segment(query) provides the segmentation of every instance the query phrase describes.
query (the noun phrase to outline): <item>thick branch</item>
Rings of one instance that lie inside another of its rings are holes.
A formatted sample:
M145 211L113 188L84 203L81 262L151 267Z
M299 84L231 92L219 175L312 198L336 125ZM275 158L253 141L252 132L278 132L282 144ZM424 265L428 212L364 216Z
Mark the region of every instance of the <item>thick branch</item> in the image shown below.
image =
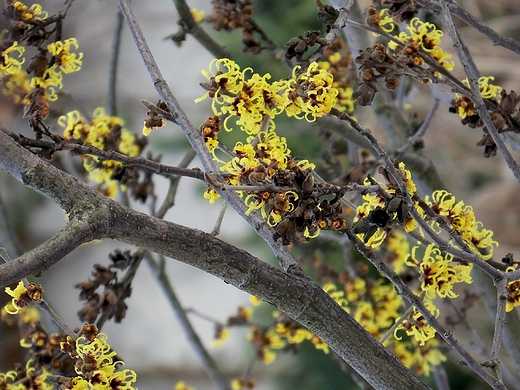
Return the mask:
M395 356L388 351L317 285L309 279L283 272L258 259L247 252L224 242L208 234L140 213L102 196L65 173L32 155L29 151L16 144L9 136L0 131L0 166L27 186L56 201L69 212L71 219L69 225L54 237L34 250L8 263L0 265L0 286L4 286L32 274L45 270L83 242L97 238L113 238L190 264L272 304L305 326L323 340L343 359L377 389L428 389ZM80 195L83 202L75 202L70 199ZM89 201L97 207L86 207ZM66 193L56 195L55 191ZM38 175L30 174L37 171Z

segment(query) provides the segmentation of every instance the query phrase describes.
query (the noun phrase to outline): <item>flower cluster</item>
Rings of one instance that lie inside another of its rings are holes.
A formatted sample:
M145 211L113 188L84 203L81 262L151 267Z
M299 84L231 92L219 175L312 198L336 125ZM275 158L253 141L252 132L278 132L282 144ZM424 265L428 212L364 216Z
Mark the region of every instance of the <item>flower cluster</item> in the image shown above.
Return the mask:
M327 282L323 285L323 289L341 306L348 312L369 332L376 338L381 339L401 316L400 310L404 307L402 298L391 284L384 283L380 280L375 281L364 275L354 277L344 273L336 275L329 270L327 278L332 277L344 285L339 289L335 283ZM435 366L447 359L437 348L438 342L433 338L435 331L425 322L423 317L417 311L413 311L408 318L401 323L394 331L393 337L388 338L384 342L404 364L418 374L428 376ZM398 330L405 330L408 336L413 336L417 342L409 340L404 340L397 334ZM432 304L430 310L437 310Z
M340 196L332 200L319 199L321 195L313 178L314 165L305 160L295 161L291 156L284 137L280 137L275 131L274 117L285 111L287 115L311 121L329 111L336 102L337 90L332 87L332 75L324 69L319 69L317 63L311 64L307 70L298 74L299 67L295 68L291 79L269 83L270 75L259 76L249 68L242 71L236 63L227 59L213 60L210 67L211 75L206 71L202 72L210 82L201 85L208 91L199 101L211 96L214 116L205 121L201 128L208 150L212 152L216 161L220 163L224 178L229 185L265 187L265 190L246 191L244 200L248 207L247 214L257 209L270 225L276 228L275 239L281 238L285 246L297 239L307 240L317 235L321 229L343 230L347 222L342 216ZM240 129L249 135L244 142L237 142L231 153L233 157L227 162L220 160L215 153L220 144L218 138L222 126L229 131L233 129L228 122L233 117ZM213 188L209 188L204 195L212 203L219 197ZM245 77L251 71L251 77Z
M422 51L426 52L442 66L448 70L452 70L454 66L453 62L447 61L451 58L451 54L445 53L440 46L442 36L443 32L436 27L433 23L424 22L418 18L413 18L410 22L407 28L410 33L402 32L395 38L402 43L400 44L393 41L389 42L388 47L392 50L399 50L398 56L403 55L410 56L414 64L419 66L424 64L424 59L418 54Z
M285 314L275 310L273 314L274 321L267 325L261 325L252 320L254 310L253 307L245 307L239 306L235 315L228 318L225 324L215 321L215 334L212 346L220 348L228 337L232 327L238 327L249 326L249 331L247 335L248 340L255 350L255 358L261 361L265 364L270 364L274 362L279 352L297 351L300 343L309 342L317 349L323 351L323 353L329 353L329 348L325 342ZM232 389L250 389L254 388L255 379L248 377L234 378L232 384ZM252 306L258 306L262 303L257 297L251 297Z
M210 65L210 73L204 70L203 74L210 82L201 84L208 92L195 102L201 101L208 97L212 98L212 107L215 115L227 115L223 125L228 130L232 129L228 123L231 118L236 119L236 125L248 134L258 134L266 120L270 121L279 114L285 111L287 115L311 121L328 113L335 105L338 92L332 85L334 77L324 69L319 69L318 63L312 63L303 73L298 65L294 68L291 79L270 82L270 73L262 76L253 72L251 68L247 68L242 71L234 61L227 59L214 59ZM248 72L252 73L251 77L247 77Z
M424 316L414 307L413 307L410 314L408 316L394 331L394 336L398 341L401 338L396 335L399 330L404 330L408 336L413 336L420 346L424 346L427 341L432 339L435 337L436 331L427 322ZM429 300L425 300L424 305L433 316L438 317L440 313L439 309Z
M341 306L348 312L370 333L377 338L381 338L400 316L399 311L403 304L402 299L391 285L383 283L382 280L376 281L370 279L366 280L360 277L354 277L344 274L339 276L339 281L343 283L341 291L334 283L328 282L323 285L323 289Z
M39 25L34 23L44 21L48 16L47 12L42 10L41 5L35 4L30 7L19 1L14 2L8 2L4 14L11 22L12 29L3 31L1 35L0 48L2 59L0 66L0 79L3 85L3 94L12 96L15 103L21 103L25 106L23 115L30 116L37 112L41 114L44 119L50 112L49 101L57 100L59 91L63 86L63 74L76 72L81 69L83 53L77 53L78 44L75 38L54 41L47 43L51 33L44 29L44 24ZM38 52L28 63L27 67L21 68L25 62L25 57L26 46L37 46Z
M441 216L446 217L452 226L464 241L474 252L479 254L483 259L488 260L493 256L493 248L499 244L492 239L493 232L482 227L482 223L476 220L472 206L466 205L461 201L457 202L455 197L447 191L443 190L438 190L433 193L431 202L426 198L427 203L431 206L433 210Z
M439 341L435 338L428 339L423 345L419 345L412 340L396 340L392 346L393 353L408 367L418 375L429 376L434 369L434 367L439 365L447 360L447 358L439 349Z
M107 115L103 108L97 108L94 112L91 122L83 117L79 111L72 111L58 118L58 124L64 128L64 139L87 145L92 145L103 150L113 150L129 156L138 156L144 146L143 142L123 127L124 123L121 118ZM124 164L111 160L102 160L95 156L88 155L83 157L83 166L88 173L90 179L99 184L99 190L112 198L116 196L118 183L125 185L129 182L135 183L137 172L131 168L122 166Z
M255 54L260 53L262 49L261 45L257 38L254 36L255 28L251 20L251 16L253 12L253 0L234 1L226 0L212 0L213 8L213 13L204 20L213 24L213 28L218 31L224 30L229 32L238 29L242 29L242 35L243 51Z
M26 21L42 21L48 17L48 13L42 9L41 5L36 3L29 7L20 1L16 1L12 3L13 10L21 20Z
M479 89L483 98L488 100L490 104L485 105L489 113L493 124L498 131L507 137L508 132L516 132L518 122L520 119L520 111L517 106L520 100L515 91L507 92L500 87L490 83L494 80L494 76L483 76L478 79ZM453 99L449 111L452 113L456 113L462 118L461 123L471 128L482 127L484 123L477 111L474 102L467 96L456 94L456 99ZM484 133L482 138L476 145L484 147L484 157L491 157L496 155L497 147L493 139L489 134L487 126L482 129ZM466 79L462 81L469 86L469 81Z
M0 373L0 388L8 390L22 390L29 389L50 390L54 389L53 383L50 382L48 378L50 374L49 370L35 368L34 361L30 359L27 362L25 368L20 368L16 370L11 370L5 373Z
M136 380L136 375L135 371L128 369L121 370L119 366L123 365L123 361L117 360L117 353L113 351L107 341L107 335L103 333L98 333L95 329L86 335L81 335L76 341L69 337L66 342L61 343L61 349L77 361L74 368L78 375L70 380L67 384L62 385L62 388L75 390L86 389L123 389L130 390L137 389L132 385ZM96 327L91 325L85 325L89 328Z
M421 284L421 291L424 291L429 298L434 298L436 295L442 298L455 298L459 296L453 290L454 284L463 282L469 284L473 283L470 274L473 265L468 263L462 263L457 265L453 265L453 256L449 254L444 254L431 243L426 248L422 257L422 261L416 260L416 253L419 248L417 245L412 249L410 257L406 261L407 265L412 266L417 266L419 269Z
M360 66L358 73L360 83L358 88L353 95L360 105L370 105L377 91L377 79L383 79L386 87L389 91L394 91L399 81L400 76L405 75L412 76L424 82L437 79L438 73L434 69L424 66L426 56L430 56L440 65L449 70L453 69L454 63L447 60L452 57L439 47L443 33L431 23L426 23L417 18L413 18L410 22L408 28L409 33L402 32L389 42L387 47L380 43L376 43L362 52L355 60ZM379 12L371 6L368 11L367 24L387 34L395 29L395 25L390 17L385 13L385 9Z
M461 96L457 94L457 99L452 101L451 112L457 112L462 119L463 119L477 115L478 117L474 103L466 96ZM481 76L478 81L479 87L481 94L484 99L496 99L500 96L502 89L501 87L489 83L494 80L494 76ZM469 82L466 78L462 81L469 87ZM471 122L474 123L475 119Z

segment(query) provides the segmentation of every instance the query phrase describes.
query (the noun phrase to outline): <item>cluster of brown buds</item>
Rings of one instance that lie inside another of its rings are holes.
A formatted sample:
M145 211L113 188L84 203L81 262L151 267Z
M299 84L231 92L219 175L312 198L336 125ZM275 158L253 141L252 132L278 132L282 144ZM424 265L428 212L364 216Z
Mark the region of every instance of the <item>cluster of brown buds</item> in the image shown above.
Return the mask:
M331 200L323 199L321 201L317 191L309 191L306 193L301 193L297 199L293 199L293 205L291 212L286 212L281 221L276 227L274 237L275 241L281 238L284 245L288 245L292 242L297 240L306 241L310 238L316 236L320 230L335 230L339 231L344 230L347 226L347 222L343 215L343 209L341 205L341 198L343 194L339 194Z
M489 99L490 104L486 104L494 126L501 133L512 131L510 132L520 133L520 112L518 105L520 98L515 91L507 92L502 88L499 102L494 99ZM487 128L477 112L473 101L465 96L459 96L451 102L449 110L452 113L457 113L463 117L461 123L472 128L483 127L483 137L476 145L484 147L483 155L487 158L496 155L497 151L497 147L489 133Z
M212 116L207 119L200 127L200 129L206 143L210 140L218 140L218 134L222 128L222 124L219 116Z
M322 38L320 38L321 30L307 30L304 34L297 37L292 38L285 44L286 50L285 54L285 58L290 60L295 57L299 63L303 61L303 55L307 52L309 48L313 46L317 43L321 44L325 44L325 40Z
M253 0L212 0L213 8L213 14L207 17L205 21L213 24L213 28L218 31L224 30L227 31L242 29L243 36L242 43L245 45L243 51L258 55L262 49L259 40L254 36L255 28L251 18L253 11Z
M166 125L166 121L159 111L161 110L165 112L170 113L170 111L165 102L159 100L156 105L157 109L150 108L146 113L147 117L144 121L144 129L148 129L150 131L144 130L145 134L154 129L160 128Z
M74 371L73 368L74 364L68 355L62 352L60 347L61 343L66 342L67 337L64 333L58 334L59 333L49 334L38 320L29 326L27 332L21 340L22 345L29 348L30 357L34 362L35 368L39 369L44 368L63 375L72 375Z
M398 22L408 22L414 18L417 14L417 1L413 0L381 0L381 5L388 8L387 14Z
M358 88L354 93L352 97L362 106L370 105L377 91L377 81L383 78L386 88L393 92L399 82L399 78L409 64L403 64L387 53L386 47L378 43L374 43L372 46L361 52L359 56L355 58L355 62L360 65L358 73L360 84Z
M117 250L109 256L113 263L108 267L99 264L95 264L92 273L93 278L75 285L74 287L80 289L80 299L87 301L78 313L78 317L83 321L91 323L95 321L99 314L107 311L108 319L115 317L115 322L121 322L125 316L127 307L125 299L129 297L131 293L131 288L118 281L117 276L117 270L125 270L133 260L133 257L128 250L124 252ZM98 293L98 288L102 288L102 292Z

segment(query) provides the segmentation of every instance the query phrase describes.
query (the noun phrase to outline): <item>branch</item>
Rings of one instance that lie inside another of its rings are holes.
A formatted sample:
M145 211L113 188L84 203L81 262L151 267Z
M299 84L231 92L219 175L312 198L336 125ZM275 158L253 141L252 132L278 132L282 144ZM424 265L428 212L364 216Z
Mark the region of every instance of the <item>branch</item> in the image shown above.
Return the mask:
M510 37L507 37L495 31L484 24L484 23L468 12L454 1L447 4L449 11L453 14L490 40L494 46L501 46L518 54L520 54L520 42ZM418 0L417 2L422 5L422 6L438 12L441 11L441 7L433 1L429 0Z
M185 27L187 32L193 36L207 51L217 58L231 58L231 53L212 38L209 35L194 19L188 6L184 0L173 0L174 4Z
M0 287L46 269L82 243L95 239L111 238L149 250L178 260L207 272L238 288L272 304L306 327L324 341L346 362L377 389L395 389L412 390L429 389L420 381L392 354L387 350L316 284L308 279L281 271L260 260L249 253L224 242L206 233L169 222L137 212L101 195L72 177L33 155L28 151L15 143L9 136L0 131L0 166L27 186L56 201L70 212L71 220L67 227L50 240L24 255L8 263L0 265ZM73 198L81 193L83 202L75 202L68 198ZM62 191L66 193L58 195L52 193ZM91 203L96 207L85 207ZM35 170L40 175L32 175Z
M108 91L107 100L108 114L112 116L116 116L118 111L117 110L117 76L122 33L123 19L121 12L117 12L113 29L113 37L110 58L108 81Z
M151 254L145 254L145 258L149 265L155 273L158 281L181 325L190 343L202 362L207 373L219 389L230 389L229 382L220 371L217 364L205 348L190 321L187 314L174 290L169 278L166 274L164 268L156 262ZM162 257L161 262L165 260Z
M396 273L391 270L379 257L374 251L370 249L355 235L353 231L349 226L345 231L350 240L355 246L358 251L375 266L377 270L389 280L395 287L400 294L416 307L426 320L429 325L437 332L452 349L457 352L467 365L494 389L506 390L505 386L484 369L476 359L471 356L457 339L453 335L453 333L446 329L426 307L419 296L415 295Z
M505 161L517 180L520 182L520 167L514 159L499 134L491 118L481 94L478 82L479 74L468 52L464 51L464 46L455 26L450 12L446 0L442 0L441 5L446 24L456 52L463 66L466 75L469 81L471 88L472 94L471 98L475 104L475 108L482 119L491 137L504 157Z
M206 146L203 138L200 132L195 129L192 123L191 123L161 74L130 7L128 0L118 0L121 10L130 29L142 58L157 91L172 113L177 115L177 122L185 134L188 140L197 154L204 168L208 172L217 172L218 170ZM236 193L229 191L223 191L218 188L214 188L228 204L234 208L236 212L254 228L259 236L261 236L269 245L277 257L280 264L285 271L302 275L304 274L295 258L279 239L278 242L273 239L273 229L266 223L258 212L253 212L248 215L246 213L248 209L244 202Z

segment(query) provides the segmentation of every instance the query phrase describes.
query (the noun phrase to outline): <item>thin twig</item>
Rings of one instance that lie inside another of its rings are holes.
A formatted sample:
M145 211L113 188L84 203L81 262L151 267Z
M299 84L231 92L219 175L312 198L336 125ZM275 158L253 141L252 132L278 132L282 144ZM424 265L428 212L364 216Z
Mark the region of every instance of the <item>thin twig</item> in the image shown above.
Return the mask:
M164 218L166 213L174 204L177 191L180 180L182 176L177 174L176 176L172 177L170 181L170 186L166 195L165 199L163 203L155 214L156 217L160 218ZM184 169L191 163L196 156L196 152L191 148L186 154L179 164L179 168Z
M210 233L212 236L216 236L221 233L220 232L221 227L222 223L227 207L227 202L224 202L221 207L221 209L218 216L213 229Z
M15 257L19 256L23 252L18 238L15 234L15 230L12 226L7 214L6 205L4 204L4 200L0 193L0 246L5 247L6 253L11 253Z
M217 58L231 58L231 53L217 42L207 33L202 28L194 19L191 13L190 9L185 0L172 0L186 29L186 32L190 34L210 53Z
M495 326L491 354L491 361L494 365L492 367L498 379L502 381L502 376L500 364L500 356L503 339L504 329L506 321L506 305L507 301L506 298L507 296L506 279L501 279L496 286L497 290L497 308L495 320Z
M480 117L483 121L489 133L496 145L498 149L502 154L509 168L517 179L520 183L520 167L507 148L504 141L500 136L496 128L486 107L486 104L481 94L478 79L479 72L474 65L469 53L463 49L464 45L455 26L450 12L446 0L441 0L441 6L447 27L455 50L463 67L471 88L472 93L471 100L475 103L475 107Z
M110 116L116 116L118 111L117 108L117 82L118 66L120 54L123 20L122 14L118 11L116 15L113 30L113 35L110 58L109 64L108 81L107 108Z
M354 4L354 0L345 0L344 5L339 10L339 14L337 19L331 27L331 28L327 35L325 36L324 41L320 46L305 62L311 63L320 60L324 53L327 47L336 40L339 34L346 24L350 13L350 11Z
M204 173L198 168L190 169L179 167L168 166L141 156L133 157L111 150L106 151L89 144L85 145L78 144L63 140L58 142L53 142L49 141L26 138L5 129L0 129L24 146L27 147L52 151L68 150L77 155L92 155L98 157L103 160L111 160L120 162L126 166L132 166L137 167L159 174L170 176L183 176L193 178L204 181Z
M217 172L218 170L200 132L193 126L162 76L132 11L128 0L118 0L119 5L132 34L134 40L157 91L172 113L177 115L179 125L198 156L206 172ZM240 216L246 220L269 245L277 257L282 268L286 271L305 277L305 274L291 253L280 240L276 241L273 238L273 231L259 213L255 212L246 215L248 208L243 201L235 192L222 191L217 188L215 190L231 205Z
M65 323L49 305L46 301L42 299L38 303L38 307L40 307L43 311L47 313L52 320L69 336L73 338L74 340L77 338L77 334Z
M454 1L450 1L447 5L451 14L456 16L463 21L490 40L494 46L501 46L520 55L520 42L510 37L505 36L495 31L487 26L477 18L468 12L461 6ZM417 2L423 6L436 11L441 11L441 7L439 5L439 1L423 0L417 0Z
M449 390L451 389L449 380L448 375L443 365L439 364L440 365L437 365L433 371L433 378L434 378L437 389L438 390Z
M414 306L410 306L401 316L400 318L395 321L394 325L390 328L385 333L379 340L380 343L384 344L384 343L389 337L393 335L395 331L402 323L411 313L413 310ZM424 290L421 294L420 298L422 299L424 296Z
M408 138L408 140L405 145L397 149L397 154L399 155L406 152L410 148L416 143L421 140L429 126L438 108L439 104L439 99L435 98L426 117L423 122L419 128L412 136Z
M394 271L391 270L379 257L376 253L365 245L356 235L350 227L346 227L345 232L358 251L368 260L374 265L376 269L392 283L393 283L399 293L413 305L414 305L423 316L427 322L445 341L454 351L456 351L467 365L494 389L506 390L504 385L485 370L480 364L462 345L454 336L452 332L445 328L437 319L426 307L419 296L415 295Z
M147 252L145 258L150 267L155 271L157 279L167 297L169 303L177 317L191 345L199 357L207 373L219 389L224 390L230 389L229 381L225 377L218 368L217 364L203 345L197 333L191 323L174 290L170 280L162 268L158 266L151 253Z

